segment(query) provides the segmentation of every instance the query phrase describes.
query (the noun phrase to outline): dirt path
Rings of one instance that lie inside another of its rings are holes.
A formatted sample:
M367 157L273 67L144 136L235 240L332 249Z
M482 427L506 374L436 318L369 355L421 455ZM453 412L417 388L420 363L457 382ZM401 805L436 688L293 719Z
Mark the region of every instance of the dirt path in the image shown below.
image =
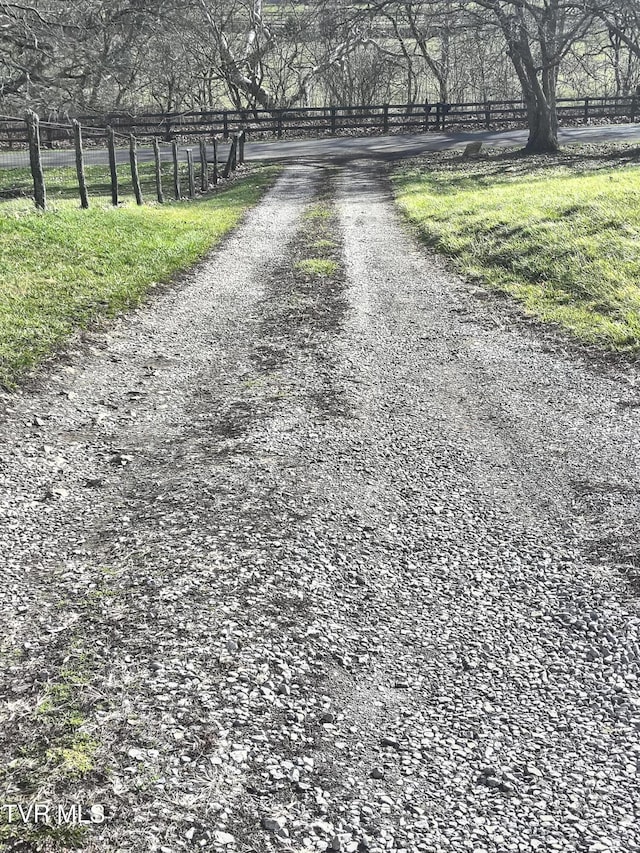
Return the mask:
M4 569L0 767L5 805L34 799L104 805L109 819L83 829L79 843L84 851L276 850L313 851L638 851L639 607L632 569L638 565L640 394L637 369L594 364L521 319L503 302L458 281L414 243L393 210L386 183L374 164L356 163L339 171L292 166L231 239L181 285L70 356L42 390L7 400L0 432L0 559ZM300 273L301 246L315 228L341 263L321 281ZM15 822L7 832L28 835L27 851L38 833ZM72 832L63 828L50 849L63 850Z

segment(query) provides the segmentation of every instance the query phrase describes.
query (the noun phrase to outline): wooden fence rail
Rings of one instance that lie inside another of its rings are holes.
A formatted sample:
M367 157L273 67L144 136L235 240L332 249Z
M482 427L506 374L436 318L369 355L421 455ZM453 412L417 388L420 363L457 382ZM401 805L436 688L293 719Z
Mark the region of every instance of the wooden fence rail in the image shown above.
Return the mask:
M291 133L336 134L352 131L373 132L468 130L481 129L485 130L526 126L526 108L524 102L516 100L491 100L480 102L405 104L383 104L262 110L218 110L178 113L141 113L134 115L122 113L97 116L76 116L86 130L108 126L124 136L134 135L140 140L158 137L169 142L175 139L214 134L227 140L244 128L246 134L281 136ZM584 124L601 120L633 122L640 119L640 99L636 96L612 98L590 96L582 98L562 98L558 100L558 113L561 124ZM73 126L52 125L42 121L41 140L43 147L54 147L73 143ZM28 141L25 122L0 122L0 146L9 148L25 146Z
M225 110L163 114L159 113L142 113L135 115L116 114L98 117L79 117L84 122L110 123L122 132L134 132L138 137L161 136L167 141L180 137L210 133L219 134L226 140L244 128L247 133L272 135L280 138L289 133L319 133L334 134L352 131L392 132L397 131L430 131L488 129L526 125L527 112L524 102L515 100L478 102L409 104L384 104L243 111ZM564 98L557 101L560 122L583 124L599 120L619 120L633 123L640 118L640 100L632 96L621 98Z

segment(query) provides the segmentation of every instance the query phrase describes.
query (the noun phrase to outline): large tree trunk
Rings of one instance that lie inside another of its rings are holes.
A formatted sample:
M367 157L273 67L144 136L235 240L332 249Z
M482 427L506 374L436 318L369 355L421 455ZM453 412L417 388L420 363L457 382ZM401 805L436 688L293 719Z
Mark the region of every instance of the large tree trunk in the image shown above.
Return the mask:
M527 111L529 135L525 150L531 153L555 153L559 150L557 113L554 99L550 103L546 98L538 96L533 92L527 92L525 96Z
M522 7L518 4L515 17L505 13L505 9L494 3L489 4L497 17L508 47L508 53L522 87L523 95L526 106L529 130L529 137L525 150L529 153L555 153L559 150L557 108L556 100L558 52L549 50L546 37L539 26L538 31L538 39L543 62L543 68L534 58L532 47L533 38L527 28ZM552 24L557 27L557 18L553 17Z

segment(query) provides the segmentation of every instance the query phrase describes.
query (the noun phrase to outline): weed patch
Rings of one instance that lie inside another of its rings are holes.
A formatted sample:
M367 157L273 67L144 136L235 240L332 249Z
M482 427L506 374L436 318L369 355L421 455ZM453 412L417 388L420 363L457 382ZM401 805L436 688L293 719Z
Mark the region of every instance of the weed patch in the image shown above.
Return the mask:
M295 268L306 275L315 276L328 276L333 274L338 268L338 264L334 261L328 259L314 258L306 258L295 263Z

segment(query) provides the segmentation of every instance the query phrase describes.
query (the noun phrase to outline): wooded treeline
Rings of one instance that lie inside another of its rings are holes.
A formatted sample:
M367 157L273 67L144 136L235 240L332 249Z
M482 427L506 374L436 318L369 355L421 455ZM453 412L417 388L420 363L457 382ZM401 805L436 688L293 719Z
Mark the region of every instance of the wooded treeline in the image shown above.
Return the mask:
M559 95L628 95L640 84L640 0L314 0L83 0L0 0L0 113L11 114L30 106L45 116L123 110L172 111L221 107L260 108L358 103L458 101L524 97L529 114L532 150L553 149L556 132L555 99Z

